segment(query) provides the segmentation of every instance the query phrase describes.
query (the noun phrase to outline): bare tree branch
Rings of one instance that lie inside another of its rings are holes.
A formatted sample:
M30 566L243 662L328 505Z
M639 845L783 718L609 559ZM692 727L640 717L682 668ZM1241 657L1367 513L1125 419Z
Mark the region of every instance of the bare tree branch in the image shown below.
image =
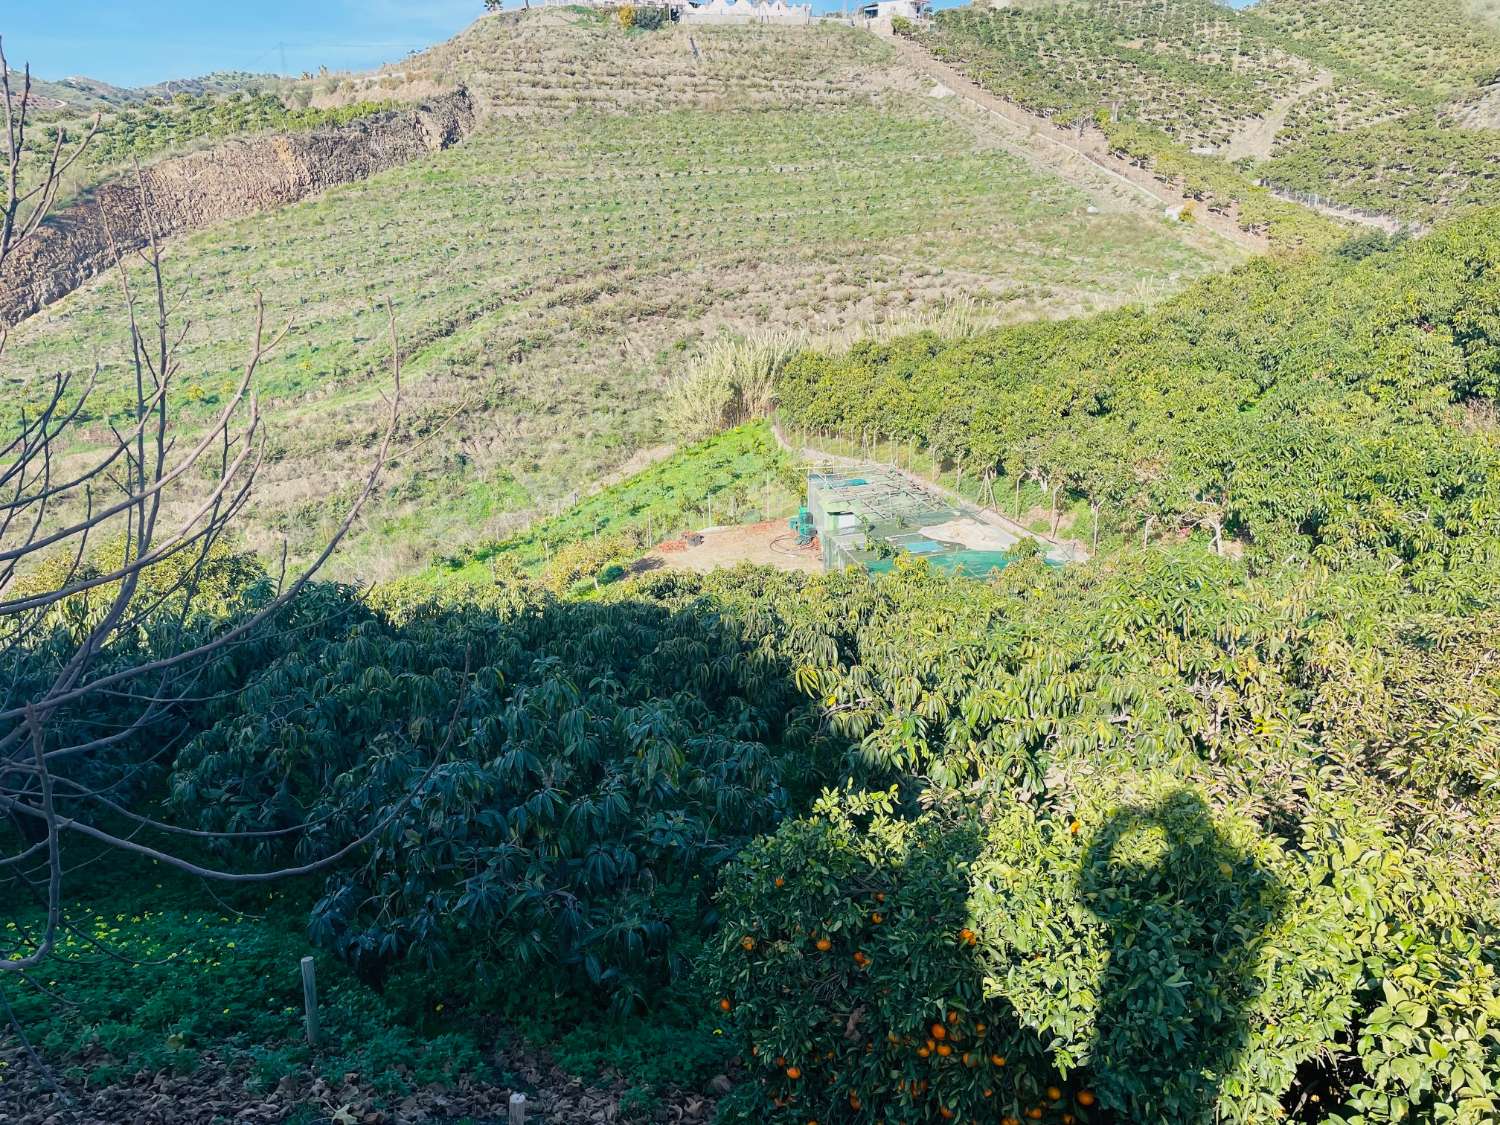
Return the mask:
M101 381L98 366L82 386L68 373L55 374L35 411L22 411L13 436L0 435L0 664L7 672L0 698L0 813L14 826L16 843L0 856L0 866L46 899L46 923L23 950L0 959L0 972L22 972L49 957L65 924L66 840L77 837L215 881L264 882L326 870L371 841L395 819L400 802L327 856L309 863L253 873L208 867L170 850L171 841L254 841L315 831L340 818L337 813L282 829L210 832L184 828L131 807L131 786L176 753L181 731L155 737L164 722L202 699L205 672L270 627L312 581L375 494L391 455L402 403L401 362L393 307L388 298L392 386L383 423L359 491L315 559L291 576L283 565L269 598L232 616L202 612L203 591L238 515L249 502L266 450L266 424L255 388L258 369L292 329L291 323L267 339L264 305L258 293L246 365L223 407L188 434L172 408L186 326L175 324L161 264L161 248L148 220L149 243L138 255L147 281L138 295L118 247L115 256L128 343L125 411L104 420L111 436L104 449L79 459L71 448ZM0 219L0 263L41 225L59 189L60 178L92 138L93 130L70 150L60 129L35 187L22 182L32 91L28 69L17 94L0 51L0 89L4 94L5 192ZM420 794L454 739L465 694L461 691L446 739L412 791ZM121 752L150 735L153 745L139 754ZM150 216L144 176L136 169L144 209ZM108 546L108 562L90 553Z

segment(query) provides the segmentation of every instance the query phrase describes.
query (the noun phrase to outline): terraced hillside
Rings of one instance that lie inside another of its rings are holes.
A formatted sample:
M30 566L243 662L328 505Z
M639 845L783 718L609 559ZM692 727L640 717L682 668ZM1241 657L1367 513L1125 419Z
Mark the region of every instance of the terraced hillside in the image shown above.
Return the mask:
M1187 146L1224 146L1247 120L1267 113L1277 101L1315 73L1308 61L1283 49L1227 7L1206 0L1099 0L1085 3L1029 4L1015 7L962 9L940 13L933 41L943 55L968 62L973 71L1000 85L1020 103L1066 121L1089 117L1102 106L1115 115L1153 124Z
M1371 0L1354 5L1335 0L1262 0L1253 8L1255 15L1305 48L1325 53L1354 72L1363 72L1419 98L1445 102L1491 80L1500 69L1500 35L1475 17L1474 9L1462 0L1435 0L1429 4L1408 0Z
M964 8L941 13L917 38L933 53L1000 95L1064 123L1100 122L1114 147L1191 186L1214 207L1240 209L1245 225L1265 229L1280 243L1303 243L1317 239L1285 214L1270 214L1261 182L1286 195L1426 225L1454 210L1500 200L1500 139L1488 84L1500 70L1500 28L1460 0L1390 0L1358 6L1319 0L1266 0L1243 12L1205 0L1064 0L991 9Z
M1110 306L1171 289L1240 255L1207 233L1173 223L1104 177L1068 183L1024 155L1025 147L955 99L939 99L878 40L847 28L714 28L628 33L594 15L555 9L523 18L489 17L453 42L338 93L356 101L395 84L420 90L466 83L488 120L460 146L291 208L204 231L171 248L166 269L193 322L182 355L190 412L212 412L242 361L254 289L264 293L270 319L295 318L298 328L262 370L261 392L275 418L273 462L265 471L249 533L258 546L285 532L300 555L326 534L380 416L388 355L380 301L393 298L408 382L403 448L382 504L344 555L346 569L378 577L515 527L670 435L658 417L662 391L706 341L743 330L840 332L920 319L962 294L990 317L1009 320ZM6 414L35 393L45 372L103 361L101 406L120 406L118 291L107 281L78 291L14 331L0 375Z

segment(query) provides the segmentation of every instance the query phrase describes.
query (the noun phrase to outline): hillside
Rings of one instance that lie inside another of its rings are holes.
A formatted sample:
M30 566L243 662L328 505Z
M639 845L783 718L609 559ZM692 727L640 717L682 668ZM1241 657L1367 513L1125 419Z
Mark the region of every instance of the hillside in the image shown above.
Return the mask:
M1358 5L1272 0L1239 11L1207 0L1065 0L986 9L970 7L941 12L917 38L938 56L958 66L997 93L1062 122L1101 120L1112 143L1175 179L1194 184L1210 205L1237 209L1245 224L1269 230L1282 243L1315 241L1256 184L1347 209L1427 225L1459 209L1496 203L1500 146L1486 88L1500 69L1500 33L1457 0L1426 4L1403 0Z
M1500 965L1496 958L1500 751L1500 440L1492 277L1500 215L1485 211L1414 242L1351 244L1335 255L1252 261L1160 305L946 339L932 332L799 355L779 379L784 424L893 439L988 484L991 503L1057 498L1070 520L1101 521L1093 560L1056 569L1023 551L987 581L943 577L913 555L884 574L632 571L630 532L651 515L673 527L704 493L752 500L787 468L763 425L717 435L469 561L371 592L320 583L280 626L196 670L196 693L92 763L122 784L167 741L175 750L137 807L208 833L253 830L256 865L329 856L375 810L390 811L378 845L324 876L216 899L155 868L142 892L96 870L69 917L145 965L118 984L72 947L15 1003L82 1103L129 1117L173 1080L113 1081L134 1069L196 1071L224 1107L255 1096L279 1111L323 1091L363 1113L432 1114L432 1081L460 1111L480 1113L523 1083L542 1113L578 1114L579 1084L549 1074L542 1046L589 1082L615 1083L599 1112L649 1121L935 1125L962 1118L1104 1125L1125 1121L1488 1124L1500 1108ZM221 558L199 628L226 628L263 596L254 560ZM294 962L310 931L332 996L322 1049L301 1045ZM55 1095L23 1102L0 1086L0 1106L28 1125L55 1110ZM133 713L120 692L79 717L89 733ZM3 675L34 676L53 652L39 647ZM40 908L20 909L18 949L42 928ZM226 1000L200 1012L199 978ZM187 943L190 965L160 959Z
M452 42L347 92L351 98L465 83L481 107L482 125L460 146L288 209L223 225L170 248L167 273L193 322L181 359L192 375L188 416L206 417L240 359L253 288L263 290L270 320L296 319L298 328L262 369L261 393L274 410L276 446L249 530L258 547L284 531L299 556L324 536L381 405L372 377L388 365L379 299L393 297L410 387L403 442L412 449L393 470L378 516L344 557L348 572L382 576L525 521L669 436L658 417L663 390L709 340L750 329L786 333L847 332L926 317L960 296L1001 321L1081 311L1159 294L1239 257L1239 251L1206 233L1162 222L1159 211L1102 175L1063 180L997 125L949 99L937 99L874 38L840 27L781 30L730 27L629 33L593 14L553 9L523 18L489 17ZM5 410L14 409L44 373L104 356L102 403L117 402L116 288L104 280L51 307L13 332L3 375Z
M81 75L52 81L33 76L33 93L44 120L102 113L164 100L169 101L181 95L197 98L252 92L278 84L276 77L243 72L218 72L195 78L176 79L141 87L121 87Z
M1500 1101L1500 200L1488 206L1496 1L1268 1L1242 11L1199 0L1022 0L879 26L716 24L646 6L489 14L453 40L368 75L331 75L267 98L214 91L112 110L100 173L29 242L0 227L0 297L55 280L0 346L0 1121L7 1125L1158 1125L1497 1125ZM109 177L137 153L148 163L133 182Z

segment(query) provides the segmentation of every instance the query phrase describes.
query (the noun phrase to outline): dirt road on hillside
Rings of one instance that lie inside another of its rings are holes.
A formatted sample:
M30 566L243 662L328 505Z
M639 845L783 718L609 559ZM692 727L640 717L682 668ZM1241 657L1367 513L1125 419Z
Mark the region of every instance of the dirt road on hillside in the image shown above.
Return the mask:
M1046 118L990 93L910 40L878 31L903 60L968 102L1026 131L1027 139L1041 142L1031 145L1037 157L1062 173L1076 172L1078 161L1126 186L1163 212L1194 204L1195 223L1252 252L1264 252L1270 244L1264 236L1242 229L1232 216L1196 206L1200 201L1189 198L1171 184L1161 180L1145 168L1113 154L1102 132L1096 129L1064 129Z

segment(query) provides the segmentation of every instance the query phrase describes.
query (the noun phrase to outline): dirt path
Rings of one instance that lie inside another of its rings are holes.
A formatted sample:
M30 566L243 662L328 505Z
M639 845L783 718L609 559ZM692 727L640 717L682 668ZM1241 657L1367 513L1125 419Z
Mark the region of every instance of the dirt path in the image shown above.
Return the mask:
M1163 212L1196 203L1176 188L1152 174L1148 169L1112 154L1103 133L1096 129L1064 129L1045 118L987 91L907 38L876 32L889 42L904 61L968 102L1015 127L1020 127L1029 141L1036 157L1058 173L1077 175L1082 167L1110 178ZM1265 237L1243 229L1232 217L1202 208L1197 209L1194 222L1236 245L1256 253L1265 251L1269 244Z
M1233 136L1222 154L1224 159L1232 161L1247 157L1265 159L1270 157L1276 137L1285 124L1290 112L1296 104L1311 94L1331 84L1333 80L1332 72L1322 71L1302 86L1276 101L1270 110L1263 116L1251 119Z
M664 569L688 570L703 573L744 563L770 566L781 570L814 573L822 571L822 555L817 547L799 547L785 520L777 519L754 524L708 528L687 539L664 542L636 563L636 572Z

